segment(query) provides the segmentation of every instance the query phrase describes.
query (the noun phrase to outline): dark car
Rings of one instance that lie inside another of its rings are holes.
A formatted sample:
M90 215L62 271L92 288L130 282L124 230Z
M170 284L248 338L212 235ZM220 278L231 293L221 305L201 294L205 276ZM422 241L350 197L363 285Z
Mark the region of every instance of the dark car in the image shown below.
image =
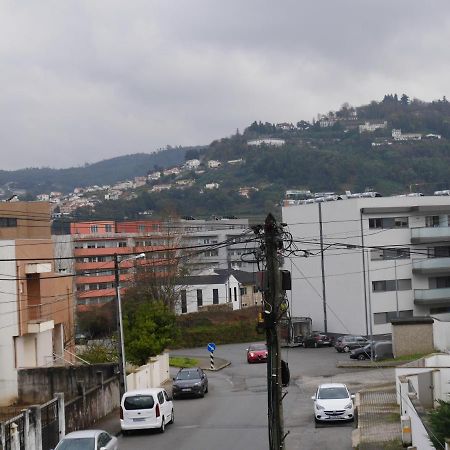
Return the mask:
M361 348L367 345L369 341L365 338L361 336L353 335L345 335L340 338L336 341L335 346L336 351L340 352L344 352L348 353L351 349Z
M333 344L333 343L332 339L327 335L323 333L315 333L314 332L313 337L314 342L313 343L314 347L329 346L330 348Z
M172 393L174 399L183 396L196 396L203 397L208 391L208 380L206 375L203 370L197 367L198 368L182 368L173 379L173 388Z
M393 358L392 347L392 341L378 341L371 344L370 343L364 347L352 350L350 354L350 359L359 359L357 360L371 359L371 354L373 351L373 359L378 360L390 358Z
M247 359L248 363L265 362L267 361L268 352L266 344L260 343L262 344L251 344L247 350Z

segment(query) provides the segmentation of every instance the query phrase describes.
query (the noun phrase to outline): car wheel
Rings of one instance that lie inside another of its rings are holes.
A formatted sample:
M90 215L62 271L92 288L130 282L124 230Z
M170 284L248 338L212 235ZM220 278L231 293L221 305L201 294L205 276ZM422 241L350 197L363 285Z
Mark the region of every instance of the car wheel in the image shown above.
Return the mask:
M306 343L304 340L302 343L303 348L306 348Z
M357 359L360 360L365 360L366 358L364 354L359 354L361 355L358 355Z
M124 437L129 435L129 431L127 430L122 430L122 434Z
M208 386L207 384L205 391L205 393L208 393Z
M161 425L159 429L159 431L160 433L164 433L165 431L165 420L164 416L162 416L162 420Z
M200 393L199 395L201 399L202 398L205 396L205 389L203 388Z
M172 424L174 423L174 411L172 408L171 415L171 419L169 423Z
M314 342L314 347L317 348L318 348L318 343L316 342Z
M343 349L344 352L347 353L351 350L350 349L349 346L345 346Z

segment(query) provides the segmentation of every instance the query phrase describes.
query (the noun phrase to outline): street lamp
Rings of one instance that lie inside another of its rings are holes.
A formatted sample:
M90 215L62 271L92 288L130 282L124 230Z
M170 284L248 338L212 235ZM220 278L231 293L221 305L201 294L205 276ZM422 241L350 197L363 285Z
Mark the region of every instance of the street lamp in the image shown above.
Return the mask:
M115 289L116 293L117 314L118 336L119 371L119 385L120 399L127 390L126 379L126 366L124 342L122 311L120 288L119 266L123 261L135 260L145 258L145 253L141 253L136 255L133 255L127 258L119 259L119 254L114 254Z

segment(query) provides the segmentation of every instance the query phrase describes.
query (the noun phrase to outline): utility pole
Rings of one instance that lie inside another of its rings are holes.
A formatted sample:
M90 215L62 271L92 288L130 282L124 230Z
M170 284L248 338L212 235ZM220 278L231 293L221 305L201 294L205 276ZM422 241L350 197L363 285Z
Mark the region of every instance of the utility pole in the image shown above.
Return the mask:
M285 311L282 310L281 303L283 296L281 282L281 275L279 267L278 253L283 247L283 243L279 227L273 215L269 214L265 220L264 231L264 243L266 266L266 272L264 286L264 310L266 334L268 352L267 369L269 446L270 450L284 450L283 417L282 394L281 359L278 323Z
M115 280L116 302L117 329L118 333L118 341L117 345L119 364L119 388L120 400L126 391L126 373L124 345L123 332L122 316L122 312L120 290L119 265L118 255L114 253L114 264Z
M326 289L325 275L324 254L323 233L322 210L321 203L318 204L319 213L320 235L321 264L322 284L323 311L324 325L324 332L327 333L327 312Z

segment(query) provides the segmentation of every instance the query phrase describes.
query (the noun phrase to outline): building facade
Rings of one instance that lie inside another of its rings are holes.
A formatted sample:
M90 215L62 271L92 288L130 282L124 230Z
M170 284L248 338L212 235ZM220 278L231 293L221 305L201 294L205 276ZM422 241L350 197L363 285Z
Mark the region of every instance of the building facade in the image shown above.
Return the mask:
M285 268L292 271L292 315L311 316L314 329L337 333L372 334L390 333L390 322L391 318L432 315L444 320L450 319L450 198L444 196L353 198L342 200L283 207L283 221L287 223L299 251L285 261ZM321 258L323 253L323 270Z
M0 361L0 405L8 405L15 401L18 394L17 373L18 368L29 368L55 365L69 359L73 344L73 310L74 306L72 277L61 274L55 269L55 255L50 226L50 207L48 203L40 202L16 202L12 203L0 203L0 263L2 276L0 282Z

